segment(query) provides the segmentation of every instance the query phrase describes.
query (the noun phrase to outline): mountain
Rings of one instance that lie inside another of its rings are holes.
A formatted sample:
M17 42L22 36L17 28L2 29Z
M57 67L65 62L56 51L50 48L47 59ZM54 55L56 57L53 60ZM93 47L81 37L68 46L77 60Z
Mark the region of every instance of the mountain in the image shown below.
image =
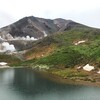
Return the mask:
M28 38L28 40L31 36L31 39L36 40L55 33L57 32L61 32L64 31L69 30L74 27L83 27L83 25L70 20L67 20L59 18L53 20L49 19L40 18L32 16L28 17L23 18L16 22L12 24L7 26L0 29L0 34L1 38L7 40L11 40L15 38L18 39L20 36L23 39Z
M85 63L89 63L96 64L96 66L100 66L100 62L99 64L100 58L100 52L99 54L100 49L99 45L100 41L100 30L95 28L88 27L84 25L77 23L71 20L66 20L61 18L53 19L55 20L41 18L30 16L31 17L26 17L8 26L4 27L0 29L0 40L1 42L0 47L2 50L0 51L5 51L6 49L6 52L10 50L11 51L21 51L25 50L26 51L24 55L23 56L25 60L39 59L35 62L42 64L52 64L56 66L73 67L77 65L80 65Z
M0 29L0 62L7 62L9 65L14 66L27 66L35 69L44 70L55 75L61 76L62 78L67 79L71 79L75 81L79 82L79 80L83 82L83 81L100 82L100 33L100 29L98 29L86 26L75 22L70 20L60 19L62 18L53 19L55 20L41 18L30 16L31 17L26 17L8 26L4 27ZM18 51L20 52L15 52L9 53L9 50L14 51ZM2 51L7 51L5 52Z
M0 46L1 44L0 50L1 52L8 51L20 51L28 49L32 47L33 46L33 42L35 42L37 40L44 38L44 37L52 35L56 33L67 31L73 28L78 27L76 28L86 27L86 26L75 22L70 20L66 20L61 18L53 19L55 20L40 18L32 16L27 17L23 18L16 22L12 24L7 26L0 29ZM3 42L5 42L6 40L6 44L11 45L13 45L14 49L12 50L9 48L8 50L7 46L4 46L3 48Z

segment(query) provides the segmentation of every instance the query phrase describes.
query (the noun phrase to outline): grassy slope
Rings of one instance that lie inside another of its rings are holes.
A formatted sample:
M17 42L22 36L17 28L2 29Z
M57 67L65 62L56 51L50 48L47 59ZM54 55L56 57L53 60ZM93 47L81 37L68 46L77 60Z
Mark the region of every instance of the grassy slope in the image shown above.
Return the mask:
M26 65L30 66L35 64L46 65L57 67L63 68L68 67L66 68L72 67L70 68L77 66L84 65L88 63L94 65L98 67L100 67L100 30L98 29L89 28L84 27L82 28L74 28L68 31L59 33L53 35L40 40L34 43L34 45L32 49L27 52L24 56L26 58L26 62L20 64L22 65ZM74 43L82 40L86 40L86 42L78 45L74 45Z
M57 44L57 47L52 54L47 55L49 56L42 57L35 61L37 62L34 63L39 64L43 64L59 66L69 67L73 67L77 65L85 64L90 63L95 65L99 67L100 67L100 30L87 28L76 29L78 28L65 32L56 34L56 35L50 37L54 40L52 41L51 40L51 44L54 43L53 41L57 41L55 43L56 46ZM78 45L74 45L74 42L80 41L81 40L86 40L86 42ZM45 45L45 42L44 43Z

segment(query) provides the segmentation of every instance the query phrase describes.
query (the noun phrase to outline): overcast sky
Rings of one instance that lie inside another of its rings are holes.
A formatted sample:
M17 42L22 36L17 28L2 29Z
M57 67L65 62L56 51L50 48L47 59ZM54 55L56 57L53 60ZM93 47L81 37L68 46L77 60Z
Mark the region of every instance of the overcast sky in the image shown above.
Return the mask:
M47 18L53 19L57 18L61 18L70 19L80 23L82 23L89 26L100 28L100 0L0 0L0 27L2 27L12 23L26 16L33 16Z

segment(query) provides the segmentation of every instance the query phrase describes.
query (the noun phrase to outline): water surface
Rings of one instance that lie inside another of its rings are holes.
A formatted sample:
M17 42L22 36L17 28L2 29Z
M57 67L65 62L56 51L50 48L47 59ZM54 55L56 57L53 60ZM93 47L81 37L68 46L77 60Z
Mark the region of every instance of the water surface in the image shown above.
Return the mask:
M0 100L100 100L100 87L85 86L75 85L67 85L59 84L55 82L51 81L48 79L44 78L39 74L33 71L34 70L26 69L0 69Z

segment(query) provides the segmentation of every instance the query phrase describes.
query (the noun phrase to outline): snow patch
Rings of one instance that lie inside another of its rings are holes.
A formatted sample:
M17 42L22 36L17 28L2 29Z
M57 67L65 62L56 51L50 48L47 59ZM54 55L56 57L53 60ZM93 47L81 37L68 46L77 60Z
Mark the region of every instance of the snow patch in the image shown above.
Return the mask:
M82 68L87 71L92 71L94 68L94 66L90 66L89 64L86 65Z
M78 68L77 66L77 69L81 69L82 67L83 66L79 66Z
M5 62L0 62L0 66L3 66L8 64Z
M80 40L82 41L79 41L75 43L74 44L74 45L78 45L87 41L83 40Z
M100 74L100 70L96 73Z
M48 36L47 35L45 31L43 31L44 37Z
M11 66L6 65L9 63L4 62L0 62L0 68L7 68Z

